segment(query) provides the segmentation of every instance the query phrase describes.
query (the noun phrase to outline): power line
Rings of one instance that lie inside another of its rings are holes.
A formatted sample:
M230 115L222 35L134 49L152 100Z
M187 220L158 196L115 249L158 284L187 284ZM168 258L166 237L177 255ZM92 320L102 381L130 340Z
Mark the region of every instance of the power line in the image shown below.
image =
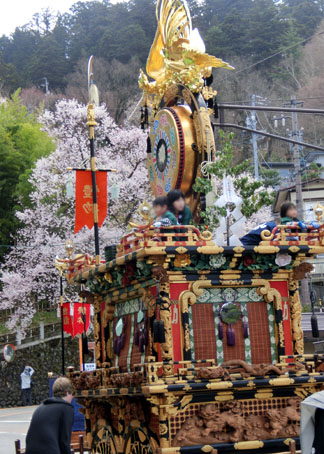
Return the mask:
M259 61L239 70L232 73L229 73L227 77L224 78L217 82L221 82L232 76L235 76L258 65L275 57L276 56L281 54L288 50L292 49L297 46L306 42L311 39L316 37L317 36L324 34L324 31L321 31L317 33L308 37L308 38L302 40L290 46L288 46L265 58L260 60Z
M315 97L310 97L296 98L297 101L302 100L311 100L324 99L324 96L319 96ZM247 103L251 101L249 100L245 100L241 101L221 101L222 104L230 104L237 103L241 104L242 103ZM281 102L286 103L284 102L289 102L289 99L271 99L265 98L265 101L274 102Z

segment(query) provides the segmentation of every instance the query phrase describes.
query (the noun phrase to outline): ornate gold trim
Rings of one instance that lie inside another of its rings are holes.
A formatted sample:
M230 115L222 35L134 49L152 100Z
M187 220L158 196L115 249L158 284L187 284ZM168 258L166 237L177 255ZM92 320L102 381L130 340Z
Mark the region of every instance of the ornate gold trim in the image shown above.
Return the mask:
M298 287L298 281L293 280L289 282L289 291L294 293L290 297L290 310L291 318L292 334L292 338L294 342L294 349L296 354L303 355L304 353L304 348L303 333L301 325L301 321L302 317L301 313L302 309L299 294Z
M188 313L189 305L192 305L196 303L198 297L202 295L205 289L212 288L212 280L199 280L189 284L189 289L182 292L179 297L179 302L182 313ZM262 279L252 279L250 286L258 287L257 292L264 297L265 302L273 304L276 310L282 310L282 297L278 290L270 287L269 281ZM282 320L279 324L277 331L278 331L279 345L284 348L285 345L284 338L283 322L282 324ZM237 281L233 280L227 281L221 281L222 286L215 286L215 288L229 286L240 286L244 285L244 281ZM189 329L182 330L184 339L185 350L190 350L190 344ZM296 316L296 326L297 324L297 314ZM299 343L298 346L300 348Z

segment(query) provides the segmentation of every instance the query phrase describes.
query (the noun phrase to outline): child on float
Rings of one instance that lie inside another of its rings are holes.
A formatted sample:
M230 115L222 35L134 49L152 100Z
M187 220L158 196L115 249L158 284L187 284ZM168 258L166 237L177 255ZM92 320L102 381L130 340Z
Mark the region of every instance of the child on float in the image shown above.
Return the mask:
M300 227L299 232L306 232L308 228L313 228L318 229L320 225L315 221L313 221L306 223L298 218L298 213L297 208L295 204L291 202L284 202L281 206L280 212L281 220L281 225L290 225ZM288 240L293 241L291 240L297 241L300 239L296 236L291 237L287 237ZM297 230L292 229L291 232L297 233Z
M168 208L171 213L175 216L177 220L179 225L189 225L193 223L193 217L190 208L186 204L184 196L182 192L178 189L174 189L169 192L167 196L168 204Z
M280 220L281 225L293 225L297 226L297 225L302 229L306 229L311 227L315 228L319 228L319 223L315 221L313 221L306 223L298 218L298 214L296 205L294 203L290 202L284 202L281 206L280 212L281 222Z
M153 208L155 215L155 220L153 226L158 229L162 227L166 227L179 224L175 216L168 208L168 200L166 196L161 196L156 198L153 202Z

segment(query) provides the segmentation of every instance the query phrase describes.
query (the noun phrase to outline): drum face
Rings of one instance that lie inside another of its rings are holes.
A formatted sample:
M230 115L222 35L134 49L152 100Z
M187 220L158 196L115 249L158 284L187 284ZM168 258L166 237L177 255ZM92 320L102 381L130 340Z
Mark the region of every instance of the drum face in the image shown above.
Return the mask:
M156 197L167 194L171 189L179 189L184 193L186 197L190 196L192 185L196 176L197 160L196 154L192 146L195 142L195 133L192 119L190 118L191 112L189 108L183 105L177 106L170 108L164 108L157 113L150 131L150 143L151 149L147 156L147 162L149 178L152 190Z

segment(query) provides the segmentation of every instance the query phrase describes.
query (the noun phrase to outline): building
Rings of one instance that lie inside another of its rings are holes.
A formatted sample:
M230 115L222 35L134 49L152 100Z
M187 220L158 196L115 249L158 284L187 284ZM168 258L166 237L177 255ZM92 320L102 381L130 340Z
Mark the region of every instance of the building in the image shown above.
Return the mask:
M302 182L303 204L303 219L307 221L316 220L313 210L314 206L318 203L324 204L324 178L316 178L308 181ZM296 204L296 189L295 184L287 187L279 189L277 192L275 200L273 207L273 213L279 214L282 203L286 201L290 201Z

